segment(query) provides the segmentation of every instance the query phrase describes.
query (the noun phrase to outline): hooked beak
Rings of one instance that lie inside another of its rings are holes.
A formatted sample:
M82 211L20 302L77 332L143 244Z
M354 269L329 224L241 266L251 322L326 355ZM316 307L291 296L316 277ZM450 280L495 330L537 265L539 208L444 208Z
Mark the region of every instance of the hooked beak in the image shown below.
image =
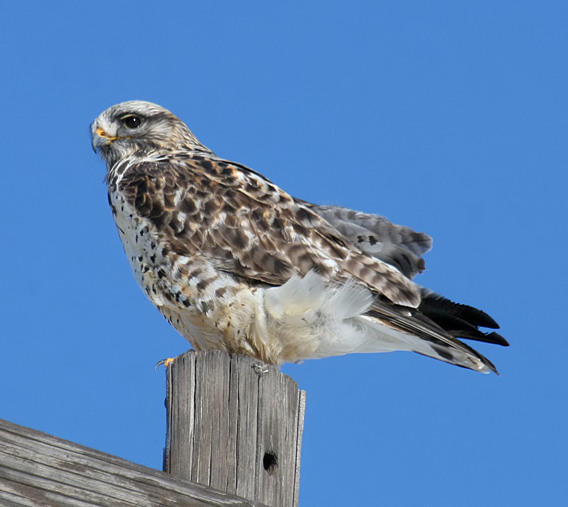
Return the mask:
M110 145L110 143L118 138L118 136L113 136L107 133L104 129L99 126L92 125L92 147L95 152L102 147Z

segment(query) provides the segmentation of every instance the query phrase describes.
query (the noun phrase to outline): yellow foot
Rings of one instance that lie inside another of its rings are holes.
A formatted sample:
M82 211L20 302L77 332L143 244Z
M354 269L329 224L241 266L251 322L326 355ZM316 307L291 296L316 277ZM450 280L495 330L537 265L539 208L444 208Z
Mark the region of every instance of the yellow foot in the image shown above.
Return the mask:
M175 358L167 358L158 362L155 367L155 369L156 371L158 367L162 365L167 368L169 366L174 362Z

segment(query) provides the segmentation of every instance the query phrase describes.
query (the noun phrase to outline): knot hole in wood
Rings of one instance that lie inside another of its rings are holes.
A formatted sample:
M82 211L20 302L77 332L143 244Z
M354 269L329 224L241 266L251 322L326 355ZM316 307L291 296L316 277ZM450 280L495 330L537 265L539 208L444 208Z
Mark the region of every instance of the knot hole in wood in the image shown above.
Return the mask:
M268 451L264 454L263 461L263 466L268 475L272 475L275 473L278 466L278 460L277 456L274 452Z

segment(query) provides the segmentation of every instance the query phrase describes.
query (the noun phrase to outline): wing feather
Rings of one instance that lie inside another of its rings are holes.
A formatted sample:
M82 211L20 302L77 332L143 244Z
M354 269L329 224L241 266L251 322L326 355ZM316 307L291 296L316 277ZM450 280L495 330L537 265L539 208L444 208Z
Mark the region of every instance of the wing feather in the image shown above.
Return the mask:
M209 157L182 155L155 163L147 162L131 165L121 181L121 189L140 214L152 220L168 237L174 249L183 256L188 251L193 254L197 248L205 254L212 251L221 260L219 268L245 278L272 285L282 285L294 274L304 275L313 270L339 283L353 277L375 292L384 296L394 303L406 306L417 306L420 302L420 289L394 267L361 251L324 219L260 175L237 164Z
M421 256L432 248L432 239L428 234L416 232L408 227L395 224L383 217L376 215L364 213L337 206L321 206L301 201L308 207L326 220L350 241L367 254L375 257L395 267L407 277L412 278L425 269L425 263Z

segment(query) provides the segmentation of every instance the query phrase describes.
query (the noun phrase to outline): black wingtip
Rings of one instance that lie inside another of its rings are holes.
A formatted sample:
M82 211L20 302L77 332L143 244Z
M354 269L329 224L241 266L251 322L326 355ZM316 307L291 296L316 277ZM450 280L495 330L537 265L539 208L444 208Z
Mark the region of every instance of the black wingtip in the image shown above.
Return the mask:
M483 311L473 307L466 305L460 304L456 304L460 308L460 312L463 318L464 318L474 325L488 328L493 329L499 329L499 325L493 318Z
M509 342L502 336L496 332L492 332L486 335L487 341L489 343L491 343L507 347L510 346Z
M498 330L499 326L493 318L483 311L468 305L456 303L436 293L424 289L422 293L422 300L419 309L422 313L435 322L445 330L457 338L473 340L505 346L509 346L508 341L502 336L496 332L485 333L477 328L482 327Z

